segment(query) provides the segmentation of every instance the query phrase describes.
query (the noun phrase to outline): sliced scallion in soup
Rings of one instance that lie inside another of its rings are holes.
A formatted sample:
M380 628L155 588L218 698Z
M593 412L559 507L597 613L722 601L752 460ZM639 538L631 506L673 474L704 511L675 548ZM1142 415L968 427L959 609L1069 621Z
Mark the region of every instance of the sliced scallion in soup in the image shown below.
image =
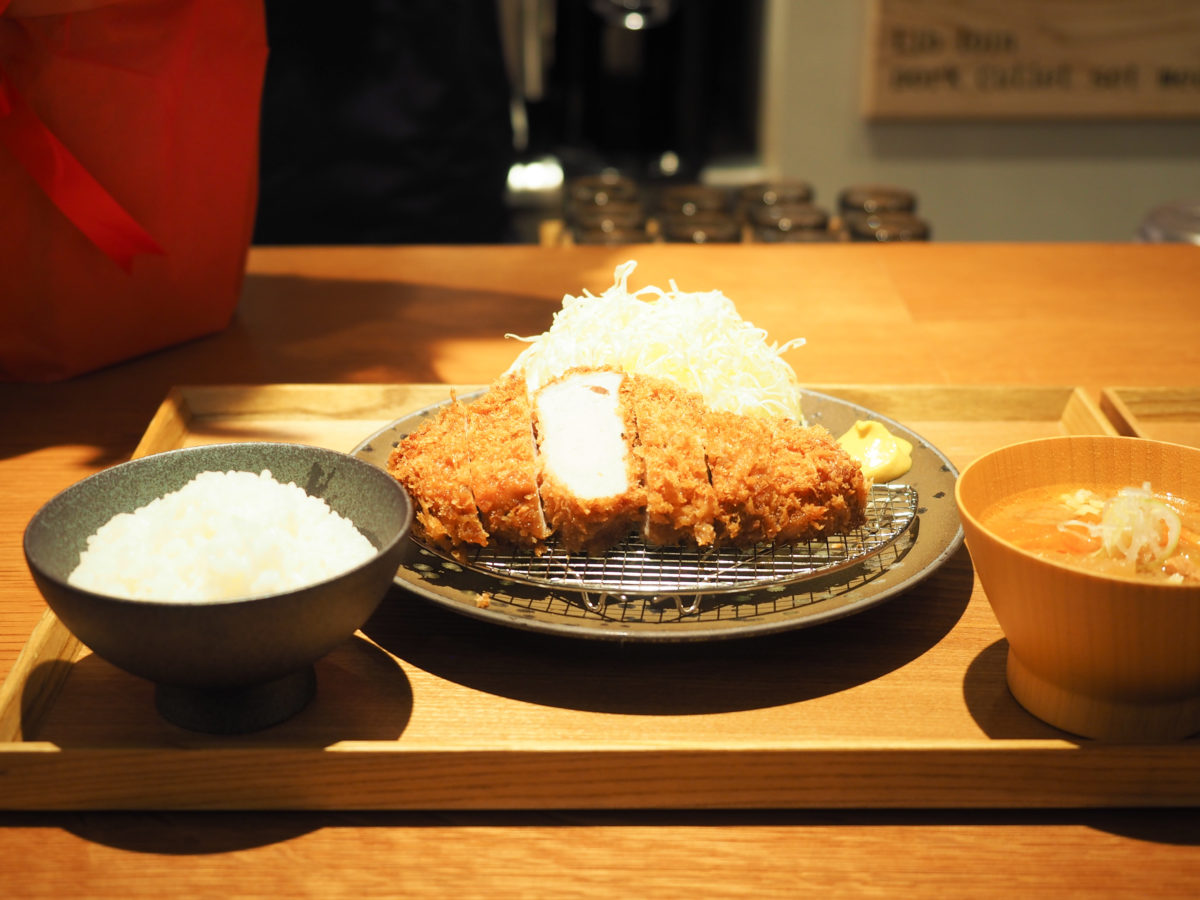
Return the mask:
M1200 583L1200 504L1171 495L1153 491L1148 483L1138 487L1099 488L1079 485L1059 485L1034 488L1014 495L987 509L981 518L981 523L996 535L1040 557L1101 573L1181 583Z

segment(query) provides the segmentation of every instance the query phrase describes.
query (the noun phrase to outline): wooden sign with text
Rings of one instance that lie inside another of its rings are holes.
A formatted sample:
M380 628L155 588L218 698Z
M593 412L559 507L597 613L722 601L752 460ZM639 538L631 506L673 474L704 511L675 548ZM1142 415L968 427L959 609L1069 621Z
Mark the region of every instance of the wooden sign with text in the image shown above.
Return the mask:
M1200 0L872 0L863 101L865 116L880 119L1200 118Z

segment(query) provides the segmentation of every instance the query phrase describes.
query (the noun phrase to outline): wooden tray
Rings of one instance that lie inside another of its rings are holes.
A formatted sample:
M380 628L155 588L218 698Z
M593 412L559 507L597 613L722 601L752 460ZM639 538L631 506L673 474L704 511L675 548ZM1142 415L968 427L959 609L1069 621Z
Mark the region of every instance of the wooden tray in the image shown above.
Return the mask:
M1071 738L1026 714L1009 695L1004 682L1005 644L963 549L921 585L859 615L808 629L744 641L662 646L598 644L496 628L394 590L358 635L318 664L319 696L290 722L257 734L229 738L195 735L165 723L153 711L151 686L90 655L48 614L35 630L0 693L0 805L7 809L399 809L1150 806L1200 803L1200 749L1194 741L1152 746L1101 745ZM229 439L286 439L348 449L399 415L444 398L445 386L286 386L176 388L150 425L137 453ZM958 467L998 444L1042 435L1113 431L1096 406L1072 388L825 387L814 387L901 420L943 450Z
M1200 388L1113 387L1104 389L1100 396L1100 407L1122 434L1200 447Z

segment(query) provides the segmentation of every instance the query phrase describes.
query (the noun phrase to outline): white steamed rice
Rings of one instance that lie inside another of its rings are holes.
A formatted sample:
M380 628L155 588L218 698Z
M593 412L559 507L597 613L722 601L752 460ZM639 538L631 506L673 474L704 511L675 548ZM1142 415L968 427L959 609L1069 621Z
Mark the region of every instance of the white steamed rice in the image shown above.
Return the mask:
M94 592L134 599L175 600L217 600L279 593L335 577L372 557L376 551L350 521L333 511L322 499L312 497L294 483L280 484L268 470L258 474L247 472L202 472L181 489L155 500L131 513L119 513L89 538L79 564L68 579L71 584Z

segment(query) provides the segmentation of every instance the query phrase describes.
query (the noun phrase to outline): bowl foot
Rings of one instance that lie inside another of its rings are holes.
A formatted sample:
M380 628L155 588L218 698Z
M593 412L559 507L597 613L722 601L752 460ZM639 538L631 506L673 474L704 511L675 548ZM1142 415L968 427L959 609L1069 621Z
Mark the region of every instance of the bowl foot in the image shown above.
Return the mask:
M1049 681L1026 666L1009 648L1006 671L1009 689L1020 705L1042 721L1076 735L1099 740L1123 742L1159 742L1179 740L1200 733L1200 697L1162 700L1114 700L1099 698L1080 693Z
M158 713L166 720L189 730L213 734L241 734L261 730L280 723L295 715L311 701L316 692L316 677L314 668L310 666L272 681L245 687L222 689L206 689L158 684L155 689L155 702Z

